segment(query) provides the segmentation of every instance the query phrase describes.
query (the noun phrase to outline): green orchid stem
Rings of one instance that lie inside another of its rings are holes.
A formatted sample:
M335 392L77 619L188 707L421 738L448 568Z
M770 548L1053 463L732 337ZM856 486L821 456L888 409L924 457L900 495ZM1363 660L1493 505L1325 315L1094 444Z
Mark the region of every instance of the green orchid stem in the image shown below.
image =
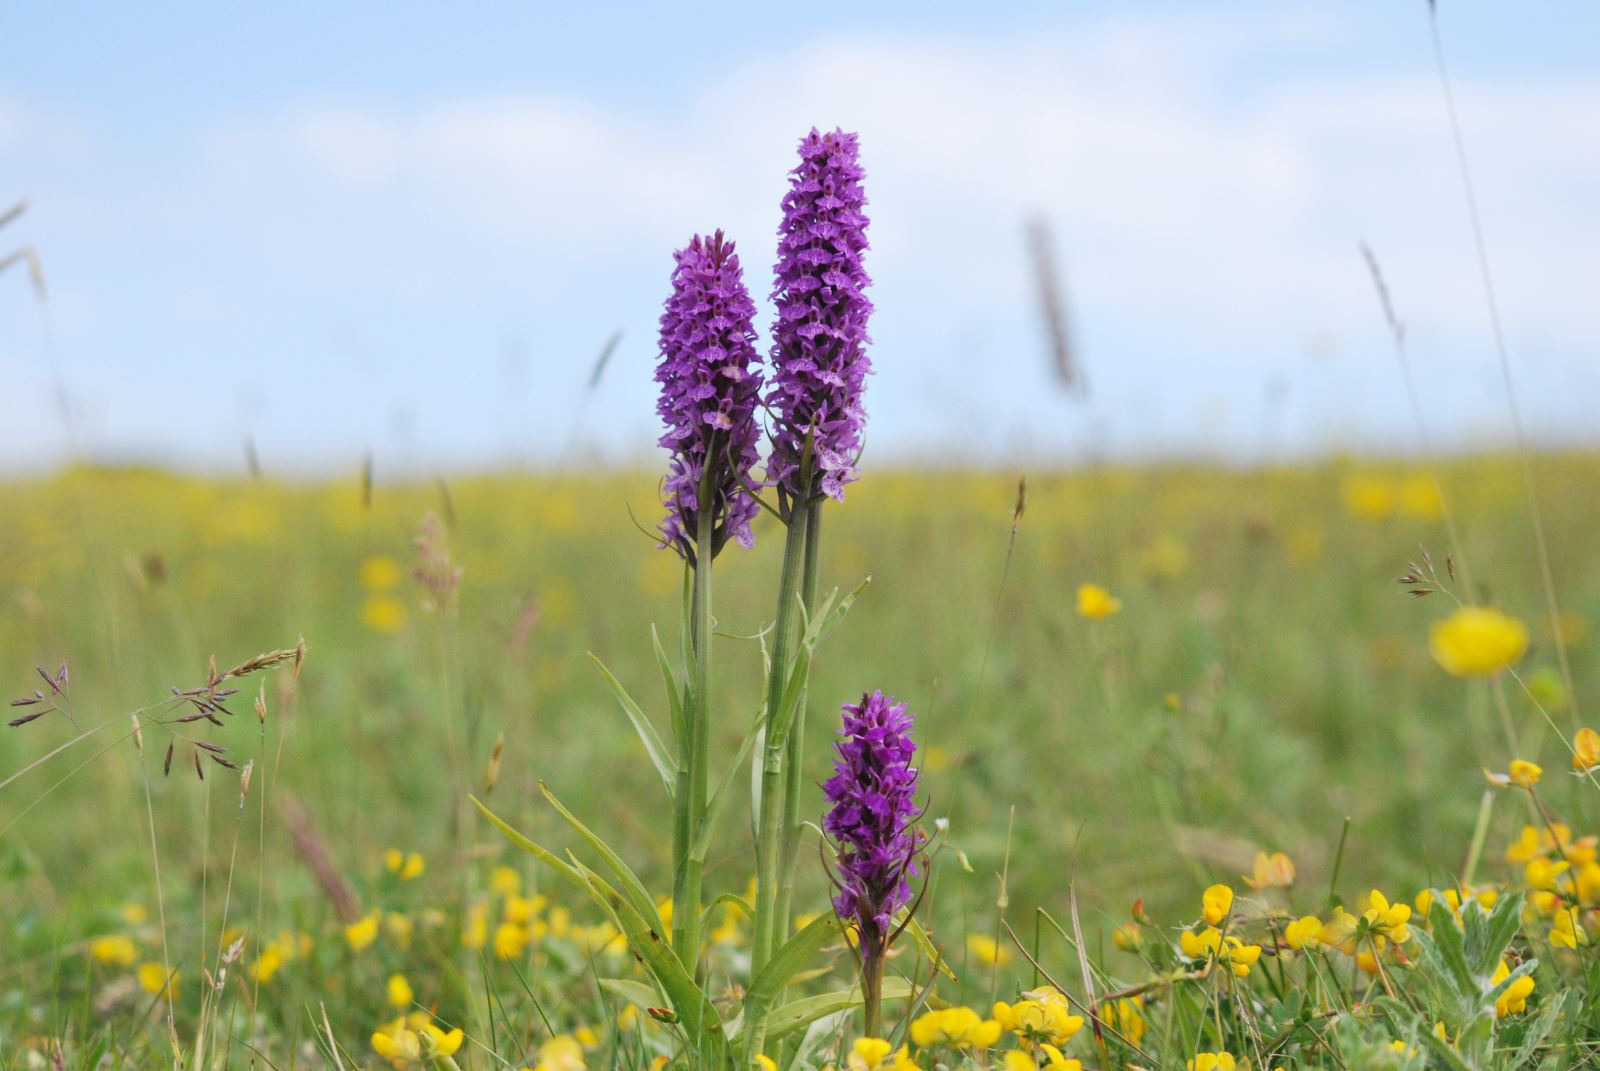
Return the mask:
M882 951L872 952L863 950L861 964L864 1022L864 1037L879 1038L881 1025L882 986L884 973L884 960Z
M712 618L712 565L714 553L714 517L711 509L701 509L698 516L695 563L690 621L692 642L693 680L688 711L687 774L688 801L678 801L684 812L678 822L689 837L678 863L673 908L673 947L690 976L697 975L700 945L703 865L690 846L698 842L706 814L708 798L712 644L710 623ZM709 487L703 487L701 503L710 502Z
M783 831L777 906L774 913L772 947L779 947L787 937L795 872L802 826L801 799L804 782L804 734L808 696L803 693L799 700L790 732L786 759ZM802 605L809 616L816 604L818 589L821 502L813 502L807 509L801 592Z
M778 946L778 912L784 828L785 787L783 776L788 741L773 738L769 721L761 752L760 798L756 816L757 889L752 956L752 977L758 976ZM766 707L769 717L775 715L781 705L790 666L790 657L810 510L795 509L787 531L771 657L771 664ZM746 1023L746 1062L752 1064L764 1041L766 1024L764 1020Z

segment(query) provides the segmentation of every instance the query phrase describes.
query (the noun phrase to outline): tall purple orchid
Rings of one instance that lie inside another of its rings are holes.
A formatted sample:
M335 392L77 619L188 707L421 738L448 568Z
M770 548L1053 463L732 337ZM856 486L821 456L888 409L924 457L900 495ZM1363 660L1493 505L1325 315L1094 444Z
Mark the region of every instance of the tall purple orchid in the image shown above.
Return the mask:
M659 361L655 379L662 386L657 409L667 428L659 443L673 453L662 493L667 512L660 526L662 544L693 560L702 508L711 510L713 555L731 538L747 548L754 542L749 525L759 507L750 490L759 434L755 413L761 386L753 323L755 307L743 282L735 245L718 230L709 240L696 234L687 247L677 252L671 292L660 320Z
M814 129L799 144L800 164L791 171L791 187L784 199L774 297L778 312L771 354L775 377L765 400L775 419L767 477L778 488L781 511L787 516L806 489L842 500L845 485L854 481L866 415L861 400L869 372L867 322L873 306L864 293L871 282L861 262L868 245L866 203L856 135L839 130L823 135ZM804 464L808 442L811 449L810 472Z
M844 706L842 738L837 742L835 772L824 786L825 797L832 805L824 820L824 830L838 843L835 906L838 916L856 924L869 1036L875 1036L884 956L894 933L893 915L912 901L911 884L923 834L913 825L921 813L915 798L919 771L911 764L916 749L910 735L914 719L908 708L880 690L863 696L859 704Z

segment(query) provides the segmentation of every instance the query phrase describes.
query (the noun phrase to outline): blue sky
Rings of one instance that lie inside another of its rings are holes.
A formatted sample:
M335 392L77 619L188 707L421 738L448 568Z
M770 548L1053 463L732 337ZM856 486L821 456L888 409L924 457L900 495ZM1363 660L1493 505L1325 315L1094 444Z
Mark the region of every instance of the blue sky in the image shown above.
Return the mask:
M41 312L18 271L0 278L0 466L33 469L77 452L237 470L247 435L273 471L345 470L368 450L393 472L643 456L656 434L649 376L672 247L719 225L739 240L753 292L765 291L783 182L796 139L813 124L860 130L872 201L876 314L869 451L886 457L988 460L1194 453L1254 458L1336 449L1406 450L1416 437L1356 243L1376 248L1407 324L1431 426L1451 447L1502 442L1509 428L1429 45L1424 0L1362 3L1057 3L885 3L821 20L781 5L276 5L29 5L9 13L0 43L0 203L27 195L31 211L0 234L0 254L25 241L42 255L51 292ZM1591 436L1600 330L1591 280L1600 249L1600 9L1580 0L1537 7L1441 1L1441 13L1524 407L1537 434L1553 443ZM1052 387L1022 227L1032 214L1051 221L1089 400L1077 405ZM585 400L584 382L606 338L623 337L599 390Z

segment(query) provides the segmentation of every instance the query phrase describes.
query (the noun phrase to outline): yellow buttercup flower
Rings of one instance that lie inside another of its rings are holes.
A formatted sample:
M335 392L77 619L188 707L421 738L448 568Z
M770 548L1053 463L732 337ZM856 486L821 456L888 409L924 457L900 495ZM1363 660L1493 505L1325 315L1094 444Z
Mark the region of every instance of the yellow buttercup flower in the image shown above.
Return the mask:
M991 936L975 933L969 935L967 939L968 950L981 965L987 967L1004 966L1010 962L1012 957L1011 950L1000 944Z
M388 591L398 586L403 576L402 567L395 559L387 555L375 555L367 558L361 563L359 574L359 584L365 590L371 592L381 592Z
M1091 619L1102 619L1117 613L1122 607L1122 602L1102 586L1091 583L1083 583L1077 588L1077 610L1081 616Z
M540 1046L539 1059L534 1071L586 1071L587 1066L584 1051L580 1042L572 1036L565 1034L558 1034Z
M1202 898L1203 916L1206 922L1214 926L1219 925L1230 912L1235 892L1226 884L1214 884L1204 891Z
M1370 475L1353 475L1344 480L1341 487L1341 496L1346 509L1353 517L1364 520L1383 520L1394 514L1398 505L1399 490L1394 481Z
M1243 878L1246 884L1251 888L1259 891L1269 887L1286 888L1293 884L1296 874L1295 866L1290 858L1283 852L1276 852L1269 855L1263 851L1258 851L1255 856L1252 869L1252 874Z
M1529 641L1528 630L1520 620L1489 607L1463 606L1446 618L1433 624L1430 630L1430 650L1436 662L1450 674L1457 677L1490 676L1509 668L1525 653Z
M1587 727L1579 728L1573 739L1572 767L1583 772L1600 766L1600 733Z
M1369 905L1364 915L1370 931L1375 935L1387 938L1397 944L1403 944L1410 940L1411 935L1408 923L1412 913L1411 905L1401 902L1391 904L1381 892L1375 889L1369 893Z
M1290 922L1285 929L1285 941L1291 949L1303 949L1315 943L1322 928L1322 922L1317 916L1309 915Z
M1237 1063L1234 1057L1226 1051L1200 1052L1187 1062L1187 1068L1191 1071L1236 1071Z
M1538 782L1542 774L1542 767L1532 762L1520 759L1516 759L1511 762L1509 769L1509 776L1512 783L1521 787L1532 787Z
M1213 927L1208 927L1198 933L1186 930L1179 933L1179 946L1184 956L1190 959L1205 959L1215 954L1221 946L1221 933Z
M1524 825L1518 840L1506 848L1505 857L1506 861L1516 863L1526 863L1542 852L1540 831L1531 825Z
M418 852L405 853L398 849L392 848L385 852L385 865L390 872L398 874L402 881L409 881L421 876L425 869L425 860Z
M110 935L93 939L90 943L89 950L91 957L99 962L125 967L131 966L137 958L137 948L131 939L122 935Z
M522 880L520 872L509 866L502 865L495 868L492 872L489 879L489 888L494 895L504 898L516 896L520 894L522 886Z
M1030 1042L1047 1042L1058 1046L1064 1044L1084 1026L1084 1018L1070 1013L1070 1006L1065 997L1052 987L1023 994L1024 998L1015 1004L997 1002L993 1008L993 1017L1000 1025L1002 1029Z
M1332 947L1338 947L1347 952L1354 951L1350 946L1358 920L1341 907L1337 907L1331 918L1322 924L1316 937L1321 944Z
M755 1056L758 1071L778 1071L778 1066L775 1060L763 1053Z
M416 1012L397 1019L380 1027L371 1037L372 1048L399 1071L412 1067L423 1067L437 1059L453 1056L460 1048L464 1040L464 1032L458 1027L445 1032L434 1024L426 1012Z
M896 1050L885 1040L874 1038L859 1038L853 1043L846 1060L846 1068L850 1071L918 1071L917 1066L909 1057L907 1047L903 1046Z
M161 963L145 962L138 967L137 975L141 988L148 994L154 996L160 995L170 999L175 998L179 975L176 971L169 973Z
M971 1008L959 1006L925 1013L912 1022L910 1032L912 1040L921 1048L944 1047L959 1049L986 1049L994 1045L1001 1035L1001 1025L993 1019L985 1020Z
M1526 1008L1527 997L1535 990L1535 979L1530 975L1525 975L1510 984L1496 1001L1495 1010L1497 1017L1502 1017L1523 1012ZM1491 979L1491 985L1498 985L1510 975L1510 967L1502 960Z
M1135 1046L1139 1045L1146 1032L1148 1024L1143 1014L1144 1003L1141 997L1119 998L1115 1002L1100 1006L1101 1013L1106 1022Z
M1570 908L1556 913L1549 939L1552 945L1575 950L1581 945L1585 946L1589 944L1589 937L1585 929L1578 920L1576 911Z
M385 634L392 634L401 631L407 623L408 613L405 602L392 595L373 595L364 600L361 613L363 624L372 631Z
M531 938L527 928L516 923L504 922L496 927L493 937L493 948L496 956L502 959L512 959L520 957L525 951Z
M1247 944L1239 938L1230 935L1225 941L1223 951L1234 975L1241 978L1249 975L1251 967L1258 961L1262 953L1261 946Z
M344 929L345 940L350 949L355 952L360 952L371 946L378 936L381 913L375 911L354 923L347 925Z
M1045 1044L1039 1047L1039 1055L1043 1057L1043 1064L1026 1050L1008 1050L1003 1057L1003 1071L1082 1071L1082 1063L1078 1059L1065 1057L1056 1046Z

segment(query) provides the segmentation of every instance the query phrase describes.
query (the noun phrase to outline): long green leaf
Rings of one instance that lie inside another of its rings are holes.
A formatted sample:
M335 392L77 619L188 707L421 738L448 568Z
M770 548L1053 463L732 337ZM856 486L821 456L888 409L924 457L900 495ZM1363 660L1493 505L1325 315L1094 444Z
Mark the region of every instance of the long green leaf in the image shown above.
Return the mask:
M817 918L782 945L752 981L746 995L744 1010L744 1023L765 1021L777 998L793 976L803 968L828 941L842 932L840 920L830 911Z
M541 782L540 789L543 795L556 809L600 855L621 884L623 890L634 909L646 919L660 919L654 902L637 876L618 854L574 814L561 803L548 786Z
M851 989L835 991L788 1002L773 1009L768 1018L767 1041L775 1041L827 1015L860 1006L863 1001L860 986ZM890 977L883 980L882 993L883 999L907 999L914 990L904 978Z
M511 843L534 856L581 889L588 892L589 886L579 871L557 856L520 833L499 817L482 802L474 796L469 795L469 799L488 820L499 829Z
M716 1008L688 973L658 929L659 918L642 916L624 896L588 867L580 865L583 875L590 881L618 924L629 944L655 977L678 1019L677 1026L700 1055L701 1066L718 1071L728 1065L727 1040Z
M656 989L640 981L630 979L600 978L598 983L602 989L642 1009L658 1006L660 1000L664 999Z
M937 966L939 972L953 982L958 981L956 974L949 965L942 952L933 942L931 936L914 916L906 925L906 930L921 953L933 964Z
M651 628L652 645L668 699L671 726L674 738L682 749L687 740L687 726L684 707L684 688L672 666L659 636L658 631L653 624Z
M635 729L661 778L669 799L674 795L677 762L668 749L643 711L622 684L597 656L590 652L589 656L607 680L625 713Z

